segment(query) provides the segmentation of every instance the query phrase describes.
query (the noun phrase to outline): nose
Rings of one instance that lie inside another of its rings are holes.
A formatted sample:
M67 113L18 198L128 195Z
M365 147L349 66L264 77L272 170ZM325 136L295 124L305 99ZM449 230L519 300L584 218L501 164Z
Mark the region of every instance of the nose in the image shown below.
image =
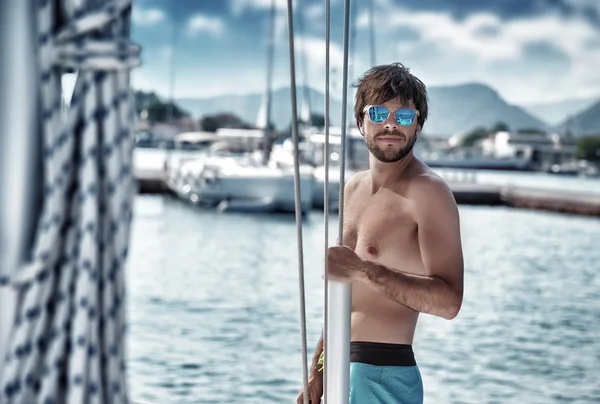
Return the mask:
M395 115L395 111L390 113L389 114L385 122L384 121L385 127L386 129L390 129L390 130L399 128L398 127L398 124Z

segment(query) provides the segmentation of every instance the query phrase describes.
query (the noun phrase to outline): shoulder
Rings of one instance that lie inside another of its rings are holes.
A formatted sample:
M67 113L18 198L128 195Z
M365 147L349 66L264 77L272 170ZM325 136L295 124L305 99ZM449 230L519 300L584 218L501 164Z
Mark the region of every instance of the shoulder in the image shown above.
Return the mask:
M410 194L416 197L437 196L443 196L452 195L452 192L446 182L437 174L431 171L425 171L414 176L410 181L408 190Z
M429 212L433 210L439 213L445 212L451 214L456 213L458 209L455 198L452 191L446 182L441 177L430 170L427 170L414 176L409 183L407 195L414 203L416 211L425 211Z
M344 193L347 195L353 194L359 187L363 183L369 172L370 171L366 170L357 172L350 177L346 182L344 188Z

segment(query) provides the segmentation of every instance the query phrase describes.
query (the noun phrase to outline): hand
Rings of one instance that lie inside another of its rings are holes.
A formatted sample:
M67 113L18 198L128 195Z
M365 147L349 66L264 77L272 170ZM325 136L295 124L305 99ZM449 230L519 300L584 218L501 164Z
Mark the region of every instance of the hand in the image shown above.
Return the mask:
M351 248L344 246L333 246L328 248L328 275L330 280L349 283L358 279L363 273L363 261Z
M315 374L316 373L311 372L309 376L308 385L308 396L309 404L320 404L323 393L323 373L319 372ZM297 404L304 404L304 391L302 387L297 399Z

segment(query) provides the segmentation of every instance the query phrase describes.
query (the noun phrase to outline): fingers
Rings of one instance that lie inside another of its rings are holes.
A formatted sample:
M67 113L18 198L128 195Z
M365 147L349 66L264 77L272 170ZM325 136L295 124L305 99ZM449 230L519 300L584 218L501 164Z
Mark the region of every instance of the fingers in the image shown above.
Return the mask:
M297 399L297 404L304 404L304 393L305 392L301 391ZM309 394L309 403L311 403L311 398Z
M309 404L319 404L320 400L315 400L309 392L309 395L308 400ZM304 404L304 396L302 390L297 399L297 404Z

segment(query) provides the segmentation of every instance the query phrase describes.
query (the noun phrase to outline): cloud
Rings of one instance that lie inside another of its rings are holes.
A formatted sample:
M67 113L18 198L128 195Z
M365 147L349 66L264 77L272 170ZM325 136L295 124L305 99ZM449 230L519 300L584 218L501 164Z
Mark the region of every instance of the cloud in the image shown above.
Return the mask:
M304 17L307 22L313 22L323 20L325 16L325 9L324 4L319 3L309 4L310 5L303 6L304 13Z
M298 36L295 43L297 57L306 58L307 64L308 75L324 81L326 60L326 42L323 38L308 36ZM330 44L330 69L336 71L341 75L343 64L343 50L340 45L332 41ZM311 80L311 85L314 86L313 80Z
M400 28L404 29L409 28L418 32L421 42L417 46L425 46L433 43L444 46L448 51L468 53L485 62L508 59L515 59L522 56L527 45L543 41L552 42L555 46L571 56L578 56L583 45L597 36L597 32L589 25L577 20L565 20L557 15L549 15L531 18L522 18L504 22L496 15L485 12L473 14L460 21L456 19L448 12L413 11L399 10L387 14L388 27L382 32L380 28L376 28L376 35L388 35ZM368 16L364 13L358 17L358 27L368 28Z
M214 36L220 36L224 31L224 24L222 19L218 17L214 17L201 14L196 14L190 18L187 25L188 31L191 35L195 35L199 33L204 32L208 33Z
M586 0L562 0L574 2L566 7L572 7L571 17L565 18L567 11L556 8L534 15L525 15L508 19L487 11L473 12L460 18L450 11L411 10L395 7L376 12L375 21L387 21L375 27L376 36L380 39L392 36L397 39L391 44L377 45L378 62L390 62L399 59L407 64L430 85L446 84L470 81L484 82L495 87L505 97L513 102L527 102L541 100L553 101L573 97L584 97L597 95L600 91L600 69L595 68L600 64L600 51L598 47L600 34L595 24L577 11ZM357 19L358 27L364 31L368 28L368 14L363 11ZM418 35L402 35L400 31L413 30ZM374 0L385 4L391 0Z
M434 12L444 11L450 14L453 18L461 20L473 14L482 13L490 13L496 15L504 21L528 17L536 17L548 13L554 13L566 18L572 18L585 19L600 29L600 3L596 0L490 0L486 1L478 0L426 0L371 0L376 3L378 10L383 8L387 10L396 8L400 5L410 12L421 12L425 11Z
M165 13L161 9L155 8L147 8L147 9L137 6L133 7L132 14L132 19L134 23L138 25L149 26L153 25L162 21L165 19Z
M238 15L248 10L270 10L272 4L272 0L231 0L230 7L234 15ZM287 0L275 0L275 6L276 10L283 11L287 10ZM292 6L295 7L295 1Z
M491 85L511 103L522 103L562 100L570 98L596 96L600 93L600 0L443 0L372 0L374 4L377 63L403 62L429 86L450 85L474 81ZM256 83L244 76L226 85L219 79L234 74L240 67L233 62L231 71L226 75L222 65L213 68L204 63L202 69L210 72L210 80L200 81L193 90L217 94L224 91L262 91L265 73L266 43L269 30L271 0L229 0L225 2L200 2L183 8L177 15L186 17L178 23L191 34L219 36L219 41L200 41L189 35L177 44L186 55L178 65L178 77L182 83L179 92L192 92L187 75L197 77L197 68L190 73L182 62L212 55L210 60L229 60L222 51L225 43L244 54L244 72L254 68ZM297 71L299 82L304 81L303 63L307 64L308 84L322 90L325 72L324 0L294 0L295 7ZM166 56L148 56L142 69L148 74L135 80L145 87L156 76L168 76L167 59L169 35L156 30L143 29L136 32L148 55L160 54ZM358 58L349 62L350 81L370 67L367 7L370 1L354 1L352 13L357 13L358 29L349 50ZM288 85L289 77L287 17L287 0L276 0L275 64L273 74L274 85ZM331 86L340 93L343 55L341 41L344 3L340 0L332 0ZM134 8L134 23L149 25L170 19L160 8L138 8ZM299 25L300 17L304 17L304 29ZM156 85L163 89L166 78Z
M168 94L169 87L161 75L153 74L153 72L142 69L134 69L131 74L131 81L132 87L138 90L150 92L154 91L164 95Z

